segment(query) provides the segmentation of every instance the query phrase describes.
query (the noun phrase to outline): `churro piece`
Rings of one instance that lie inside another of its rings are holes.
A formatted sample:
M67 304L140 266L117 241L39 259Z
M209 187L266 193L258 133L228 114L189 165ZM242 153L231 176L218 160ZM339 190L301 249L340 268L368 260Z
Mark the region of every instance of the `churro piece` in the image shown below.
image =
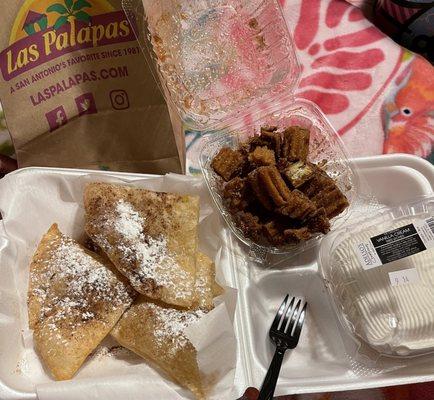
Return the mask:
M316 212L317 208L313 202L299 190L295 190L290 193L290 199L288 199L287 203L281 207L277 210L280 214L288 216L294 219L303 221L307 219L311 216Z
M228 205L231 210L245 210L248 206L250 202L249 199L249 187L248 183L247 178L236 177L231 180L225 184L223 191L223 196L226 200Z
M273 205L272 201L267 193L265 192L259 179L259 175L258 170L255 170L248 175L249 183L254 195L259 202L266 210L271 211L273 210Z
M212 161L211 165L215 172L222 177L225 181L229 181L231 179L235 176L241 173L243 165L245 164L245 158L241 152L226 147L222 148Z
M291 160L298 160L306 162L308 156L309 150L309 144L310 134L309 130L301 127L294 126L292 127L288 127L283 133L284 140L283 141L282 152L282 156L287 158Z
M256 147L254 151L249 154L248 159L251 165L252 166L256 167L265 166L272 166L276 164L275 152L272 150L266 147Z
M347 199L337 186L333 179L328 176L325 172L317 168L314 177L299 188L316 204L317 208L324 208L327 216L329 219L335 217L345 210L350 205Z
M313 165L309 163L305 163L301 161L288 165L282 172L285 177L291 185L295 188L299 187L313 177L315 173L315 170Z
M315 233L323 233L325 234L329 232L330 228L330 222L327 216L325 209L322 207L318 209L317 209L316 213L310 218L307 224L307 226L310 232Z
M280 133L277 131L277 127L261 127L261 132L260 137L263 141L267 143L268 145L267 147L275 151L276 158L280 158L281 154L282 138Z
M349 203L347 199L339 189L336 185L333 187L329 187L329 190L322 191L312 198L312 201L319 207L324 207L326 214L328 218L332 218L338 215L344 211L349 205Z
M280 228L275 221L271 221L263 225L263 233L267 240L272 244L276 246L283 245L285 242L285 237L284 237Z
M310 198L311 198L320 192L326 189L335 185L333 180L323 171L316 167L313 177L307 182L300 187L301 191Z
M258 179L263 188L264 192L266 192L271 199L273 203L276 207L281 207L286 205L291 198L291 192L284 181L279 172L275 167L271 166L269 167L261 167L257 169Z
M284 236L286 240L287 241L297 243L308 240L313 236L307 227L301 227L303 228L292 229L288 229L284 230Z

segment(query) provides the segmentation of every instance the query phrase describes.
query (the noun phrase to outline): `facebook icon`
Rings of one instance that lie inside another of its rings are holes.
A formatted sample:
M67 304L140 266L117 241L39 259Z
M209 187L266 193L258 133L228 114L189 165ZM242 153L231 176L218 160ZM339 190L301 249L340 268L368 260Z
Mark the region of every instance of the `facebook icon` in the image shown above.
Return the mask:
M64 125L68 122L65 110L63 106L60 106L55 109L45 114L49 125L50 127L50 132L51 132L59 128Z

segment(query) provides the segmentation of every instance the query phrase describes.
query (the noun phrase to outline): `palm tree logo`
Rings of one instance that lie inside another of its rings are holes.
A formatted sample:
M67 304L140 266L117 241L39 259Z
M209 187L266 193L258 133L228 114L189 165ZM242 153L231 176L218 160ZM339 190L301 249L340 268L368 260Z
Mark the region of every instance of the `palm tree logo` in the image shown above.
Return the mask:
M48 22L47 15L38 13L32 10L30 10L28 14L24 23L23 29L30 37L30 35L34 35L38 30L40 31L44 31L47 27Z
M91 17L86 11L82 10L86 8L91 8L92 6L88 1L84 0L64 0L64 4L58 3L53 4L47 8L46 13L53 12L60 14L53 26L55 30L59 29L64 25L75 20L81 21L86 23L90 23Z

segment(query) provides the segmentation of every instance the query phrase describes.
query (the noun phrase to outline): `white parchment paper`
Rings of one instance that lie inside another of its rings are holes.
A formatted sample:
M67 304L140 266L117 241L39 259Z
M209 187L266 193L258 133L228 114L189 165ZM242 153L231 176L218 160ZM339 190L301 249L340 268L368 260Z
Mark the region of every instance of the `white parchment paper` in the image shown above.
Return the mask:
M82 203L83 186L89 181L106 181L133 184L128 177L114 177L109 174L94 174L79 176L66 172L32 169L10 175L0 181L0 208L3 218L3 231L0 241L0 380L3 385L20 392L27 392L34 397L36 392L40 400L69 399L141 399L158 398L162 399L193 398L188 392L183 390L131 353L125 352L119 355L97 351L85 364L73 380L66 382L54 382L43 368L33 348L32 335L28 328L27 307L26 302L28 282L29 263L41 237L55 221L62 232L78 240L83 237L84 215ZM197 349L199 366L202 372L214 376L217 382L210 399L231 399L236 359L236 341L232 325L237 295L234 289L226 287L225 294L216 299L216 308L187 330L187 334ZM217 276L221 285L225 286L220 254L223 243L219 235L221 221L215 213L206 187L201 179L171 174L163 177L133 181L134 186L154 190L199 195L201 200L201 208L199 232L200 238L200 250L216 260ZM108 338L103 344L108 348L113 345Z

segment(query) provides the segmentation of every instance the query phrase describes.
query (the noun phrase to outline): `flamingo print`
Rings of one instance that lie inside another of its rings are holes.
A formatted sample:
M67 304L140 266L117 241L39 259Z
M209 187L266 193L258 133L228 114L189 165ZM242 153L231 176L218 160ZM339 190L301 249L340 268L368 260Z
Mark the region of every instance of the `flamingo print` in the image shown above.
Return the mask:
M393 153L400 152L413 154L427 158L432 154L434 143L434 79L431 64L416 56L408 67L398 77L394 83L394 87L391 94L384 103L382 108L384 132L385 132L384 153Z

